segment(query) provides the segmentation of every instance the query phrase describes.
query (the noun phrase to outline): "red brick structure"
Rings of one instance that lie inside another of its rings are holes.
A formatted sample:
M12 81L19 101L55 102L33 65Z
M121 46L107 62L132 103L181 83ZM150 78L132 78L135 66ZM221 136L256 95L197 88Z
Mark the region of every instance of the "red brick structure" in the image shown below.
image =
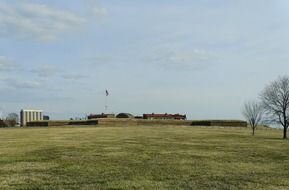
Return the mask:
M7 125L4 121L0 119L0 127L7 127Z
M115 118L115 115L113 114L107 114L103 113L101 114L91 114L86 118L91 119L106 118Z
M157 114L151 113L153 114L143 114L143 119L148 119L152 120L153 119L168 120L186 120L186 115L174 114L166 114L168 113L162 114Z
M0 118L0 127L15 127L16 125L16 121L14 120L1 120Z

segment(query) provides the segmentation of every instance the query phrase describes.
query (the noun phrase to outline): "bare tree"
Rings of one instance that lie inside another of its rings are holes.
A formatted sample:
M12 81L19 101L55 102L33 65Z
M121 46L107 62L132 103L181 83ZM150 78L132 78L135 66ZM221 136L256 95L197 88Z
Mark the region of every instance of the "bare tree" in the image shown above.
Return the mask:
M252 129L252 134L254 137L255 133L255 130L258 125L261 121L262 119L262 115L263 113L261 105L254 101L250 102L246 102L244 105L243 112L242 110L243 115L251 127Z
M287 76L282 76L277 79L267 86L265 88L262 92L261 94L261 98L264 109L268 115L271 121L282 125L283 129L283 139L287 139L287 131L289 124L289 77Z
M15 127L18 123L19 122L19 118L18 114L14 113L9 113L6 118L5 122L7 125L7 126L11 127Z
M19 117L17 113L9 113L6 118L6 120L14 120L17 124L19 121Z

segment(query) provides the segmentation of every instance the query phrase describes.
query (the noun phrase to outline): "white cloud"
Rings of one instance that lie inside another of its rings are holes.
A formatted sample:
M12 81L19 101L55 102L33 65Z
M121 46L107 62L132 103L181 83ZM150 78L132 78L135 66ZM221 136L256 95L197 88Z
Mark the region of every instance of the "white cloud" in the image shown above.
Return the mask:
M50 66L42 66L31 70L30 71L30 72L35 73L40 77L48 77L53 76L61 71L58 68Z
M153 55L149 57L148 61L161 67L165 69L182 70L191 70L198 71L203 70L207 68L219 59L214 54L204 50L195 49L191 50L185 50L177 49L179 50L174 50L167 48L163 48L154 51Z
M58 35L64 32L75 29L85 23L86 23L87 19L85 17L77 15L70 11L66 10L57 9L47 5L43 4L33 4L29 3L19 2L15 4L11 3L5 3L5 1L0 4L0 29L1 27L0 35L5 36L12 35L18 38L29 38L47 40L55 39Z
M4 81L6 84L7 85L12 88L21 89L25 89L40 88L43 84L39 81L29 81L14 79L12 79L8 78L10 79L5 79Z
M93 14L101 16L103 16L107 15L107 9L106 9L102 7L100 7L96 6L91 9Z
M85 75L75 74L67 74L62 76L64 79L71 80L77 80L87 78L89 77Z
M88 57L86 58L86 62L92 64L99 65L108 64L112 62L113 61L113 57L109 55L97 55L99 56ZM116 57L116 55L113 56Z
M13 64L11 62L8 58L4 56L0 56L0 71L7 71L12 69L13 68Z
M87 8L88 12L92 15L99 16L104 16L108 14L108 13L107 9L101 6L98 0L86 0L88 6Z

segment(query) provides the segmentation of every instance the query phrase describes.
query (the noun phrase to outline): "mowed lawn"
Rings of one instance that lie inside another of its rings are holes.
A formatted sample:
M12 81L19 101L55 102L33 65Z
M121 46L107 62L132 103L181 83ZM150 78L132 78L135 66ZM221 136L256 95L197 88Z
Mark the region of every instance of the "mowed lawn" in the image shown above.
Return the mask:
M250 129L232 128L179 127L67 127L55 128L32 128L0 129L0 189L199 189L289 189L289 141L282 140L282 130L256 130L256 136L252 138Z

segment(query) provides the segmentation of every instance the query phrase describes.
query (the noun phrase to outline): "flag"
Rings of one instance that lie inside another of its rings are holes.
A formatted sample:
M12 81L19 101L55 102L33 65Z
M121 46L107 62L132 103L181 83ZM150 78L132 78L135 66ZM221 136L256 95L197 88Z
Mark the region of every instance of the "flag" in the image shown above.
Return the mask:
M106 90L106 96L110 95L109 94L108 90Z

